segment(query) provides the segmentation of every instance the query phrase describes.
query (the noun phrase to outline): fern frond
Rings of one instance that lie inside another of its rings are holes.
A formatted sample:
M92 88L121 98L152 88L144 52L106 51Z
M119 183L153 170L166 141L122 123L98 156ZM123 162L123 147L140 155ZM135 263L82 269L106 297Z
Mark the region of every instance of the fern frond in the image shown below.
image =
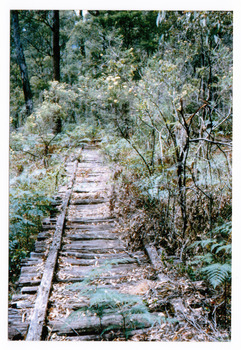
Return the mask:
M190 248L194 248L200 246L203 248L207 247L208 246L213 243L216 243L216 240L212 239L208 239L204 240L196 241L189 246Z
M220 243L214 243L211 247L211 252L212 252L218 247L220 247ZM222 243L223 245L223 242Z
M205 274L207 279L211 284L214 288L215 288L223 283L224 283L225 280L229 279L231 272L231 265L228 263L223 264L217 263L213 264L212 264L206 267L201 268L200 271L204 273Z
M216 253L220 252L222 250L226 250L224 251L228 254L231 254L232 250L232 245L230 244L226 245L224 245L219 247L216 251Z
M223 234L224 236L224 234L228 236L231 236L232 230L232 221L228 222L227 222L222 225L219 226L212 230L212 233L216 234L219 233Z
M206 253L208 254L201 255L197 255L194 260L193 260L189 263L192 265L197 265L201 263L205 263L210 264L213 262L213 255L210 253Z

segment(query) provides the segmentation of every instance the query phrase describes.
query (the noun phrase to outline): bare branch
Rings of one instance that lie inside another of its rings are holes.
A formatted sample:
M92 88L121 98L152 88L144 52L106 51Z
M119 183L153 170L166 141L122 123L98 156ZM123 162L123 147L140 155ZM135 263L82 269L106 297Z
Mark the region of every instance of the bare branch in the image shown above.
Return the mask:
M227 116L218 124L214 127L213 126L213 130L217 128L224 122L229 118L232 113L231 112L227 115L229 116Z
M189 142L195 142L204 141L214 144L227 146L232 147L232 142L229 142L215 141L209 139L203 138L198 138L196 139L190 139Z
M192 169L187 166L187 168L189 171L192 177L193 182L196 188L202 193L209 199L211 199L211 196L202 190L196 183Z
M186 121L185 119L185 124L189 124L190 125L194 116L203 108L205 108L208 104L208 103L206 100L205 103L196 110Z
M118 119L115 119L116 125L122 136L132 147L140 157L143 161L148 171L150 176L152 175L152 169L151 171L150 167L144 157L135 146L128 138L126 138L117 120Z

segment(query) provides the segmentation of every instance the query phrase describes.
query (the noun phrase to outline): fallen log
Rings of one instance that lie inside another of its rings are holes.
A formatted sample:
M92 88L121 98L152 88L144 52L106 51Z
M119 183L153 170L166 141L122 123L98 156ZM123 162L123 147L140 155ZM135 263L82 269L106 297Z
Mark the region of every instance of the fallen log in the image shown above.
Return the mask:
M134 314L129 316L124 319L122 315L117 315L113 314L100 318L96 316L85 316L81 315L81 317L74 316L71 318L64 319L60 321L55 321L49 322L49 326L51 330L59 335L74 335L99 334L106 329L110 330L112 329L116 330L135 329L148 328L152 326L154 322L148 318L148 316L140 314Z

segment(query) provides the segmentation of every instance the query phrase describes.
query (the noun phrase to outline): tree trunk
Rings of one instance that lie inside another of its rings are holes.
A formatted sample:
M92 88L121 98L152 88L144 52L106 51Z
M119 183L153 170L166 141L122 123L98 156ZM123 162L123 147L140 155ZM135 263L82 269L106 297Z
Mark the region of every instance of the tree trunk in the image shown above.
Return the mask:
M53 10L53 79L57 81L60 81L60 55L59 34L59 10ZM55 123L53 132L56 134L60 133L62 130L62 121L60 115L56 115L55 118Z
M59 10L54 10L53 13L53 76L54 80L59 81L60 81L60 55L59 36Z
M182 160L180 160L178 161L177 170L178 184L179 198L181 211L182 215L183 225L183 230L182 234L183 238L185 238L185 234L187 227L187 215L186 196L186 179L184 167Z
M27 68L24 54L20 38L20 33L18 16L18 12L17 10L13 10L11 14L12 14L13 35L15 44L17 59L20 70L23 87L24 99L25 97L26 112L27 116L31 114L33 111L33 107L32 94L29 81Z

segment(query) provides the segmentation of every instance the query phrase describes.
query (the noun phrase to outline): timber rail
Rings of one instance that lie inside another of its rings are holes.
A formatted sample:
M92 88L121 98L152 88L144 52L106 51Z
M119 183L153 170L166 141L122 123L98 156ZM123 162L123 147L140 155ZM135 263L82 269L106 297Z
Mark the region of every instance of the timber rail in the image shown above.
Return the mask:
M12 296L9 309L9 339L33 341L61 339L72 340L99 340L103 326L115 329L121 329L121 316L110 314L102 318L101 329L99 326L100 320L96 315L76 317L70 322L68 316L76 310L86 305L87 301L80 298L76 292L71 290L71 286L86 279L94 271L98 271L99 267L114 261L108 268L97 274L91 282L110 289L120 290L122 286L127 292L134 288L137 283L147 279L143 272L144 267L150 268L150 262L146 254L142 250L131 254L115 228L115 220L110 215L111 185L110 181L111 173L109 167L105 165L97 145L86 144L82 150L82 159L70 161L65 165L68 175L68 183L60 188L56 201L58 212L57 217L46 218L43 222L43 230L39 233L35 246L35 251L31 253L29 258L24 259L18 284L19 293ZM115 335L112 330L112 335L106 333L104 339L111 340ZM146 242L149 258L151 249ZM145 327L151 326L147 321Z

